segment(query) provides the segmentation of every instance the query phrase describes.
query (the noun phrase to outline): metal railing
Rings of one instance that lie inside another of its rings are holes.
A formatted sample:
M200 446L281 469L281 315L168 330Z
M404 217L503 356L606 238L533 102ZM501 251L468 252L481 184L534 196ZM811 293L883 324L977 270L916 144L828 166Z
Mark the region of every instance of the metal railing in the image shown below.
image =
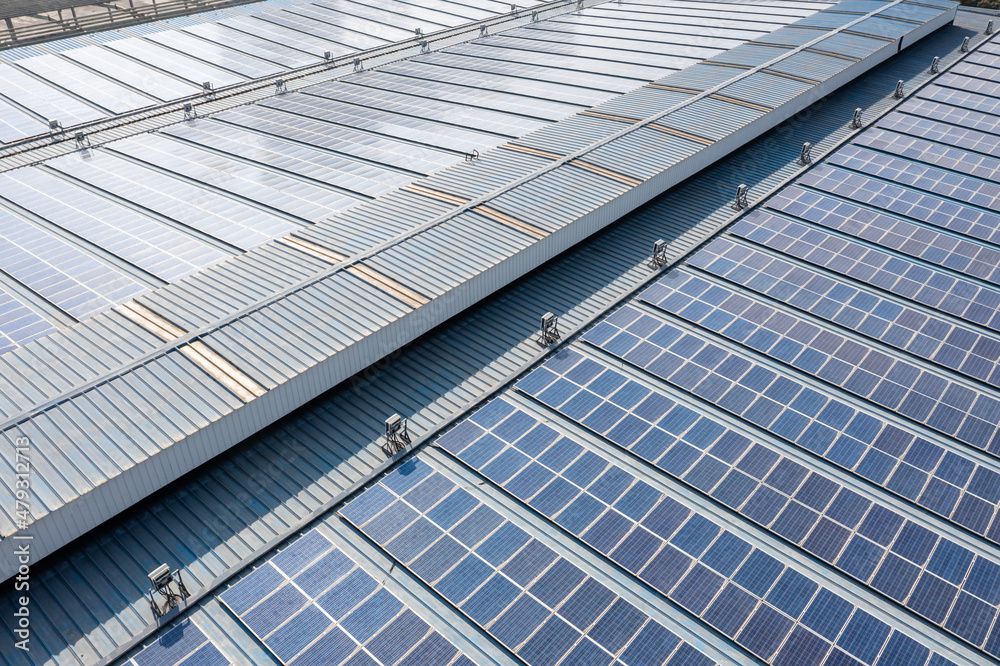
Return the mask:
M6 18L0 33L0 49L16 47L78 35L123 27L200 12L256 2L258 0L144 0L141 4L133 0L120 0L121 4L128 2L129 7L99 5L95 3L84 7L107 10L99 13L77 16L75 9L58 10L59 19L39 24L16 26L13 18ZM55 13L57 9L52 11L45 14Z

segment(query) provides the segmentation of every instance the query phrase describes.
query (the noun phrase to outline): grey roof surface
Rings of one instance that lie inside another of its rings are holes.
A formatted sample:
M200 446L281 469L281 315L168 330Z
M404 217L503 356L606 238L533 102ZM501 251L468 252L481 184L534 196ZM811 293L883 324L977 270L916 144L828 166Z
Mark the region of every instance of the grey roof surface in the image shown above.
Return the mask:
M803 140L814 141L818 155L854 133L844 122L860 104L868 120L899 103L889 94L897 79L905 79L908 91L931 78L926 69L932 55L941 54L943 67L955 60L962 37L972 34L960 16L959 26L942 31L811 108L809 113L771 132L512 287L240 447L115 525L38 567L42 605L37 635L60 663L91 663L144 630L150 616L141 598L145 571L162 560L182 565L194 588L208 589L332 506L384 465L378 433L382 419L393 410L407 415L416 434L428 434L543 353L533 341L534 316L548 308L560 314L565 331L585 322L650 278L645 264L652 239L664 236L680 254L731 218L732 184L745 179L755 199L803 167L794 159ZM728 658L704 643L721 645L731 663L758 663L750 654L576 540L549 524L550 547L655 620L724 662ZM452 642L471 636L488 652L476 657L477 663L512 663L506 652L379 550L328 512L319 529L379 580L386 576L402 586L393 593ZM789 544L694 489L649 466L600 435L584 430L545 408L545 416L596 453L610 458L690 506L697 506L773 556L786 560ZM962 642L905 612L837 569L796 551L792 564L919 641L930 640L951 659L963 654ZM977 554L992 556L988 542L924 513L911 504L754 427L737 421L734 426L768 446L777 447L814 471L850 485L854 491L934 527ZM274 663L230 613L209 595L189 617L233 663ZM454 458L435 453L449 475L465 475L473 492L540 538L541 518ZM528 411L544 409L510 389L504 394ZM643 380L688 402L699 398ZM965 652L974 664L990 659L983 654ZM845 396L841 389L826 387L836 398ZM981 31L981 19L970 24Z
M753 69L719 67L732 72L733 83L702 91L688 87L681 102L666 78L611 103L628 106L606 114L600 105L525 135L522 143L512 143L317 223L273 243L13 351L3 357L11 390L5 393L5 430L37 440L36 496L32 523L39 555L47 553L381 357L774 124L950 19L951 5L926 23L902 21L908 31L901 40L850 35L855 47L873 51L866 59L844 58L841 71L824 70L808 83L766 70L802 53L794 47ZM323 200L306 195L312 184L265 188L240 176L244 163L229 157L217 188L269 198L271 210L295 209L304 221ZM163 148L170 130L108 145L99 150L141 166L160 162L185 171L189 180L208 179L205 165ZM279 107L345 84L333 81L273 100ZM661 155L627 154L641 137L667 148ZM702 137L691 138L709 114L729 119L724 132L706 127ZM776 108L748 101L773 79L775 92L765 100ZM576 188L539 206L540 197L569 186ZM650 114L644 121L619 115L642 108ZM867 21L864 14L845 14L844 26ZM840 33L814 29L817 45ZM578 150L592 150L592 159L576 160ZM208 121L198 121L182 131L200 131ZM317 319L317 306L336 315ZM318 113L331 112L321 101Z

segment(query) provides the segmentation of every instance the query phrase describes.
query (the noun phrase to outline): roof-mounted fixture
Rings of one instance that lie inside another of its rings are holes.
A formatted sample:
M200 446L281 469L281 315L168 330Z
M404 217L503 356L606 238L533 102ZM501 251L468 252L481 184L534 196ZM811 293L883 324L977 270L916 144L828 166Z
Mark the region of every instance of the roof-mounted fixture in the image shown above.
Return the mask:
M480 159L480 154L478 150L474 149L471 153L465 153L465 162L471 162Z
M484 24L480 26L480 31L479 36L481 37L485 37L489 35L488 31L487 26Z
M283 79L278 79L275 83L275 94L279 95L283 94L287 92L287 82Z
M812 159L811 151L812 149L812 144L809 142L805 142L802 147L800 155L800 162L804 165L811 163Z
M51 133L58 133L64 131L64 129L61 124L60 120L49 120L49 129Z
M85 148L90 147L90 143L89 136L84 134L83 132L76 132L74 136L75 141L77 149L81 150Z
M961 52L964 53L968 52L970 49L970 37L966 36L963 40L960 49Z
M539 16L537 11L533 10L531 14L531 22L535 23L539 21Z
M905 85L903 80L899 80L896 85L895 90L893 94L894 98L898 99L902 99L905 95L904 85Z
M183 104L183 116L185 120L189 120L193 119L197 117L197 111L192 103L188 102Z
M584 7L584 0L578 0L577 3L577 9L583 9Z
M732 208L737 211L745 209L749 206L747 197L748 193L748 188L746 184L742 184L737 187L736 197Z
M202 83L203 94L210 95L214 94L214 84L210 81L206 81Z
M550 346L561 338L561 336L558 325L558 317L550 312L546 312L541 318L540 334L537 342L544 347Z
M171 571L167 564L162 564L147 575L152 585L148 593L151 609L157 618L161 617L169 610L176 607L190 595L182 579L180 569Z
M518 9L517 5L512 3L511 5L510 3L510 12L515 13L519 10Z
M359 72L365 70L361 58L356 57L353 62L354 72Z
M935 74L939 72L940 62L940 57L935 56L932 61L930 69L931 73L935 73Z
M651 259L649 263L649 267L654 269L659 268L667 264L669 260L667 254L667 243L662 239L657 239L654 243Z
M394 414L385 421L385 436L386 442L383 448L387 455L392 455L399 452L412 442L408 432L407 421L398 414Z
M852 119L850 123L851 128L856 129L860 129L863 125L862 112L862 108L858 107L855 111Z
M419 42L420 48L420 53L425 54L430 52L429 41L427 40L422 40Z
M993 34L994 30L994 22L993 20L989 20L984 31L984 34L989 35Z

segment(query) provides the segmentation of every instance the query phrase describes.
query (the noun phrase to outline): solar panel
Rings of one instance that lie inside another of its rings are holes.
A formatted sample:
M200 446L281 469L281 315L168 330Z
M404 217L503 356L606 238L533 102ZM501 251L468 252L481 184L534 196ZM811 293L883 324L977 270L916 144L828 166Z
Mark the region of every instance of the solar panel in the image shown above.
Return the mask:
M473 621L528 664L581 664L618 662L630 666L670 663L708 666L713 661L684 643L674 634L437 471L417 456L412 458L344 506L339 512ZM485 461L488 451L509 448L505 441L488 434L466 456ZM523 487L538 485L539 476L551 479L554 472L533 462ZM513 438L531 424L507 421L507 429L497 432ZM527 435L525 448L550 448L543 435ZM454 432L484 431L472 421L467 421ZM454 436L441 439L441 447L452 449ZM526 467L530 459L519 449L509 449L524 458ZM489 409L479 413L479 418L489 418ZM502 475L504 465L492 468Z
M789 664L805 650L816 654L818 664L838 641L840 630L860 609L702 515L690 509L502 399L497 399L439 439L436 445L449 452L731 638L762 659ZM669 400L577 354L564 352L518 384L519 389L542 395L559 380L595 386L600 403L589 414L617 435L607 435L614 441L627 431L629 440L637 429L610 425L609 413L601 406L630 409L642 414L663 413ZM787 480L801 476L774 460L768 483L796 495L789 508L823 495L827 502L838 487L819 489L815 480L804 484ZM719 437L704 456L744 477L734 464L752 444L750 440L730 432ZM552 595L555 605L564 598L561 587L542 578L530 590L543 601ZM630 613L621 611L597 624L598 628L628 626ZM523 476L539 477L544 470L545 483L533 483L530 494L518 493L519 481ZM705 434L697 419L673 419L672 423L687 422L691 433ZM841 609L839 625L823 624L834 604ZM877 619L870 620L885 627L883 642L892 632ZM622 646L608 637L611 646Z
M201 630L189 619L185 619L175 625L151 644L132 657L128 663L134 666L170 666L182 663L203 666L225 666L231 663Z
M875 503L796 462L766 444L753 441L686 406L576 352L566 351L522 380L517 388L567 416L580 404L588 404L585 412L576 411L573 419L673 476L719 501L848 574L981 647L986 637L966 629L961 612L947 613L949 600L961 595L974 595L991 619L996 615L999 598L981 588L960 585L971 566L1000 574L999 566L907 519L883 505ZM924 442L906 451L896 470L917 469L906 461L926 466L929 460L942 477L952 470L948 482L939 477L931 481L920 502L933 509L932 501L951 480L957 504L961 486L968 485L966 505L987 506L988 502L969 493L973 487L997 501L997 496L984 488L1000 481L996 473L980 468L973 483L954 477L959 458ZM869 434L880 457L901 443L883 435L903 434L890 428L879 437ZM708 563L723 575L730 575L734 559L723 552L712 555L721 564ZM630 314L615 317L619 326L648 328L650 323ZM594 329L591 342L606 338L605 350L615 345L604 322ZM680 535L690 554L703 552L693 535ZM797 409L819 396L801 395L786 399ZM724 548L744 557L748 547L730 541ZM822 414L822 401L809 411ZM948 562L965 563L950 571ZM758 584L747 581L745 585L752 592ZM856 427L847 435L862 435ZM778 570L767 576L777 579ZM657 328L648 339L656 339Z
M279 552L258 568L221 594L222 601L240 620L283 664L347 664L423 664L425 659L433 657L435 664L459 666L469 662L465 656L317 530L313 529Z
M1000 400L941 377L935 369L925 369L866 346L837 333L738 293L729 288L679 270L643 293L640 298L687 321L698 324L723 336L826 381L847 391L974 446L994 452L1000 449ZM836 420L846 423L850 417L846 407L840 408L844 415ZM786 397L795 397L789 383ZM834 417L818 418L825 423Z
M896 348L929 360L967 376L1000 387L1000 341L969 326L962 326L883 296L873 290L832 278L798 266L784 259L735 243L728 239L717 239L689 259L688 263L726 280Z
M732 234L838 274L845 275L877 288L917 302L932 309L1000 331L1000 291L915 261L809 227L801 223L763 211L755 211L742 219L729 230Z

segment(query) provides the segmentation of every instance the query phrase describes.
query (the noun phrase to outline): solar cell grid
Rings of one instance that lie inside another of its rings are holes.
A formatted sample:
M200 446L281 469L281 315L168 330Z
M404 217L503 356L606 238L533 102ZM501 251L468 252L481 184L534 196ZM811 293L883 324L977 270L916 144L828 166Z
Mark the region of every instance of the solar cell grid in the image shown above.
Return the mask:
M729 233L839 274L846 275L869 285L920 303L931 308L1000 331L1000 292L863 244L841 238L765 211L753 211L731 228Z
M225 666L231 663L191 619L185 619L174 626L155 641L132 657L128 663L134 666L170 666L181 663L202 666Z
M851 576L885 594L979 647L985 642L985 631L969 631L963 606L951 604L968 596L982 611L982 623L989 624L996 615L1000 594L963 582L972 568L1000 574L1000 566L872 501L805 467L767 446L722 427L706 439L703 425L712 419L643 386L644 399L616 423L603 430L590 418L614 399L615 395L598 400L590 416L576 417L579 422L669 474L721 502ZM821 589L815 598L824 608L803 607L814 584L790 568L781 576L781 566L771 559L750 553L750 545L724 532L701 558L701 562L728 578L745 558L747 562L732 579L746 592L762 597L791 618L805 622L810 629L831 641L850 613L839 609L840 622L834 629L826 624L834 621L827 606L838 608L846 602ZM548 362L519 383L518 388L563 414L599 379L616 375L624 392L642 385L593 360L574 352L565 354L561 363ZM735 618L720 609L716 621L712 612L705 618L725 633ZM714 465L721 470L709 484L701 484L698 469ZM735 591L723 593L727 604L739 604L745 597ZM669 524L681 524L682 515L674 511ZM680 529L671 541L676 547L684 537ZM985 648L995 655L997 636ZM700 547L689 549L689 554L695 556L705 551ZM564 390L558 394L551 390L563 381ZM575 391L565 391L565 384L574 385Z
M838 633L854 609L853 605L740 538L568 438L561 435L500 398L439 439L437 445L464 461L477 460L474 466L486 477L509 490L512 481L491 476L492 462L478 454L481 441L492 441L509 420L531 418L530 432L505 439L501 448L492 447L495 460L514 450L522 457L519 474L526 474L535 464L548 470L550 482L523 501L532 506L764 660L789 663L808 645L820 661L837 642ZM594 362L564 351L562 363L553 363L556 373L544 366L521 382L519 386L543 395L559 375L594 384ZM640 405L657 402L657 415L668 400L626 379L612 396L603 398L602 406L615 405L612 400L631 393ZM726 456L725 449L745 451L751 441L731 433L719 437L709 450ZM627 625L631 613L609 611L590 634L601 644L601 627ZM574 492L556 507L539 501L549 489L561 483L572 487ZM826 608L838 602L845 610L837 628L821 625L817 619L826 616ZM544 466L543 460L568 449L567 461L554 468ZM607 428L621 434L620 428L605 423L592 428ZM815 623L825 631L826 639L810 628ZM602 410L598 406L583 423L587 423ZM602 377L619 373L597 369ZM649 408L637 407L635 411L649 415ZM595 510L580 510L584 504L599 507ZM535 442L548 442L541 452ZM779 463L769 480L781 472ZM505 419L498 424L493 423L498 414ZM673 439L661 429L662 439ZM711 445L694 437L698 445ZM690 432L704 432L695 426Z
M530 664L607 664L615 659L629 666L690 663L694 666L707 666L714 662L699 652L690 653L675 635L437 471L415 456L343 507L341 514L521 659ZM522 492L554 479L554 472L491 434L469 448L468 456L485 464L504 448L524 459L521 468L530 463L529 478L522 486ZM523 440L526 450L550 450L545 433L523 433L533 424L509 419L494 432ZM653 661L641 661L648 654L640 648L647 642L655 642L662 648ZM493 406L472 417L485 424L499 415ZM471 420L456 429L455 433L482 433L482 427ZM504 465L495 465L490 468L502 475Z
M910 160L933 164L967 174L975 175L993 181L1000 180L1000 160L986 154L1000 155L1000 150L995 137L973 130L952 127L933 121L917 119L899 114L891 114L881 122L879 127L871 129L856 138L854 144L866 146L881 151L903 156Z
M250 574L222 593L221 600L241 621L282 663L309 664L414 664L433 654L436 664L459 666L465 656L318 531L313 529L279 552Z
M928 90L920 92L920 97L908 101L900 107L900 112L922 119L931 120L951 125L993 134L1000 132L1000 118L996 114L1000 113L1000 99L992 97L943 88L936 86L929 86Z
M978 448L995 453L1000 449L1000 399L941 377L937 370L921 368L798 317L682 270L678 270L642 294L640 298L687 321L692 322L870 401ZM831 415L820 419L832 426L844 426L851 414L843 407L844 416ZM958 338L956 342L964 347L972 341ZM724 269L732 262L721 260Z
M952 322L881 296L877 292L801 267L781 258L721 238L714 241L689 259L689 264L741 286L886 344L1000 388L1000 338Z
M56 327L25 304L4 290L0 288L0 355L32 340L49 334L56 331Z
M923 439L784 376L665 322L644 338L620 329L609 319L587 334L586 339L683 389L689 390L718 406L909 499L914 500L991 539L1000 538L1000 522L992 521L998 497L990 488L998 475L954 451L946 451ZM632 319L649 316L627 307L618 319L628 326ZM970 478L980 479L984 482L967 485ZM943 492L949 499L945 503L936 495Z
M835 194L979 240L995 243L1000 239L996 232L1000 216L982 210L918 192L895 184L899 182L938 192L959 200L989 208L997 207L997 197L1000 192L1000 185L963 177L963 176L856 147L849 147L828 159L830 163L841 164L853 169L879 174L894 179L892 183L864 177L858 174L821 165L803 175L797 182L802 185ZM816 199L800 195L795 191L787 196L812 208L821 207L825 196L813 194ZM957 244L959 240L953 239L951 244Z

